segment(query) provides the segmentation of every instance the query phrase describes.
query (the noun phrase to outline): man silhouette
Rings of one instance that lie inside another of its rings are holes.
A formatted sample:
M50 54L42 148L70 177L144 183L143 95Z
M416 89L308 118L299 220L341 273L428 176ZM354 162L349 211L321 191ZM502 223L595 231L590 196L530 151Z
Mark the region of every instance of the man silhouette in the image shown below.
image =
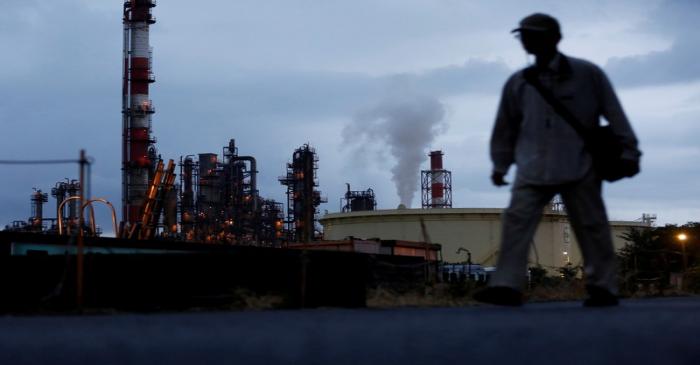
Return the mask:
M622 142L623 148L621 169L623 176L632 176L637 173L641 154L637 147L637 140L609 81L601 69L588 61L566 56L559 52L557 46L562 37L557 19L545 14L537 13L524 18L513 32L518 36L526 52L535 55L535 65L515 73L509 78L504 87L491 139L490 151L493 164L492 181L495 186L508 185L504 178L511 164L517 166L511 201L502 218L502 241L496 270L491 277L487 288L475 294L475 300L492 304L517 306L523 303L521 290L525 281L529 248L544 208L557 193L561 195L582 253L588 294L584 306L610 306L618 304L617 293L615 256L610 229L601 192L602 181L593 167L592 159L581 136L560 114L535 86L532 77L537 79L541 88L548 90L587 130L597 126L602 116L607 120L613 132Z

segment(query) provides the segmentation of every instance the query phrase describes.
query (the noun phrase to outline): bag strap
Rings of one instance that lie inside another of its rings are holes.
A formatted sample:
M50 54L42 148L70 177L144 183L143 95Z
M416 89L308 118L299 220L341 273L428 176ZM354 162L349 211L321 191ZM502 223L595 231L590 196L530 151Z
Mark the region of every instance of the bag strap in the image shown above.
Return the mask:
M536 68L536 66L531 66L523 70L524 78L529 84L535 88L544 99L554 110L558 114L574 129L585 142L588 140L589 132L569 110L568 108L561 103L551 91L543 86L539 79L539 72Z

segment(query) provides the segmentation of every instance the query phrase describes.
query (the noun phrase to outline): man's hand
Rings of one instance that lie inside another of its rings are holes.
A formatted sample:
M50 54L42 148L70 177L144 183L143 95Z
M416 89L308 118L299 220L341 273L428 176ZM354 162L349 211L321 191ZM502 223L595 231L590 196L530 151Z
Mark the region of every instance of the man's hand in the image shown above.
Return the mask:
M504 180L504 178L505 174L498 172L494 171L491 176L492 183L496 186L499 186L497 187L508 185L508 182Z

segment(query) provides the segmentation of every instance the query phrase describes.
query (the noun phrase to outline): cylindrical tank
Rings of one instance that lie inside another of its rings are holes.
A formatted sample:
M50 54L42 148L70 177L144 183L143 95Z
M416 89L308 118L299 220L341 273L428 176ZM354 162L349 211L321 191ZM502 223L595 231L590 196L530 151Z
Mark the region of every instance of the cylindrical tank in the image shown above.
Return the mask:
M41 230L43 226L43 204L48 201L48 194L44 193L40 190L36 190L31 196L31 205L32 215L29 220L31 225L37 230Z
M58 208L65 198L66 198L68 182L57 182L55 186L52 189L51 194L56 200L56 207ZM61 212L57 212L58 215L57 218L58 219L65 216L65 211L66 207L64 205Z
M78 205L78 200L72 200L67 203L68 207L68 219L72 222L77 220L79 216ZM80 182L76 180L71 180L67 188L68 196L78 196L80 189Z
M337 213L326 214L320 221L324 228L324 240L342 240L350 236L361 239L377 238L388 240L424 241L426 231L433 243L441 243L444 262L461 263L467 258L464 253L459 251L460 246L472 252L472 262L490 266L495 266L499 248L503 209L487 208L448 208L446 209L408 209ZM568 262L578 265L582 259L574 237L570 232L568 217L565 212L550 211L545 211L530 248L530 265L555 268L564 266ZM616 250L624 247L626 242L621 236L632 228L637 229L645 229L649 227L649 223L625 221L612 221L613 240Z

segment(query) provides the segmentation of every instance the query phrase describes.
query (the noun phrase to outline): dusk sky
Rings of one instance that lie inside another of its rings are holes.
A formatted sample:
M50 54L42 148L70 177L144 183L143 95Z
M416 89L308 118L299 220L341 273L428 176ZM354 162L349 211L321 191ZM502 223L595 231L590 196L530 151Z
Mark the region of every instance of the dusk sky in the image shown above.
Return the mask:
M220 153L230 138L235 138L241 154L257 157L260 195L286 202L285 189L278 181L295 148L307 142L318 151L320 191L329 198L320 211L336 212L347 181L354 190L375 189L380 209L394 209L400 202L396 184L397 157L419 156L423 161L413 173L403 171L404 190L416 189L411 206L420 208L419 169L428 169L427 152L439 149L445 153L445 168L453 172L453 207L506 207L510 190L491 186L488 144L501 88L509 74L532 63L510 32L523 16L542 11L557 17L563 28L562 53L596 62L609 74L639 140L643 156L640 176L604 186L609 215L612 220L636 220L644 213L658 214L658 224L700 221L700 61L700 0L485 1L453 0L253 1L210 1L160 0L152 11L157 21L151 28L155 82L150 88L154 107L153 130L159 152L165 159L206 152ZM0 63L0 159L76 158L81 147L94 158L92 196L107 198L119 207L121 187L121 152L122 0L4 0L0 18L0 42L4 50ZM48 192L58 180L77 177L77 166L1 166L0 226L30 216L29 196L34 186ZM46 216L54 216L54 202L50 202ZM106 217L101 213L100 224L108 230Z

